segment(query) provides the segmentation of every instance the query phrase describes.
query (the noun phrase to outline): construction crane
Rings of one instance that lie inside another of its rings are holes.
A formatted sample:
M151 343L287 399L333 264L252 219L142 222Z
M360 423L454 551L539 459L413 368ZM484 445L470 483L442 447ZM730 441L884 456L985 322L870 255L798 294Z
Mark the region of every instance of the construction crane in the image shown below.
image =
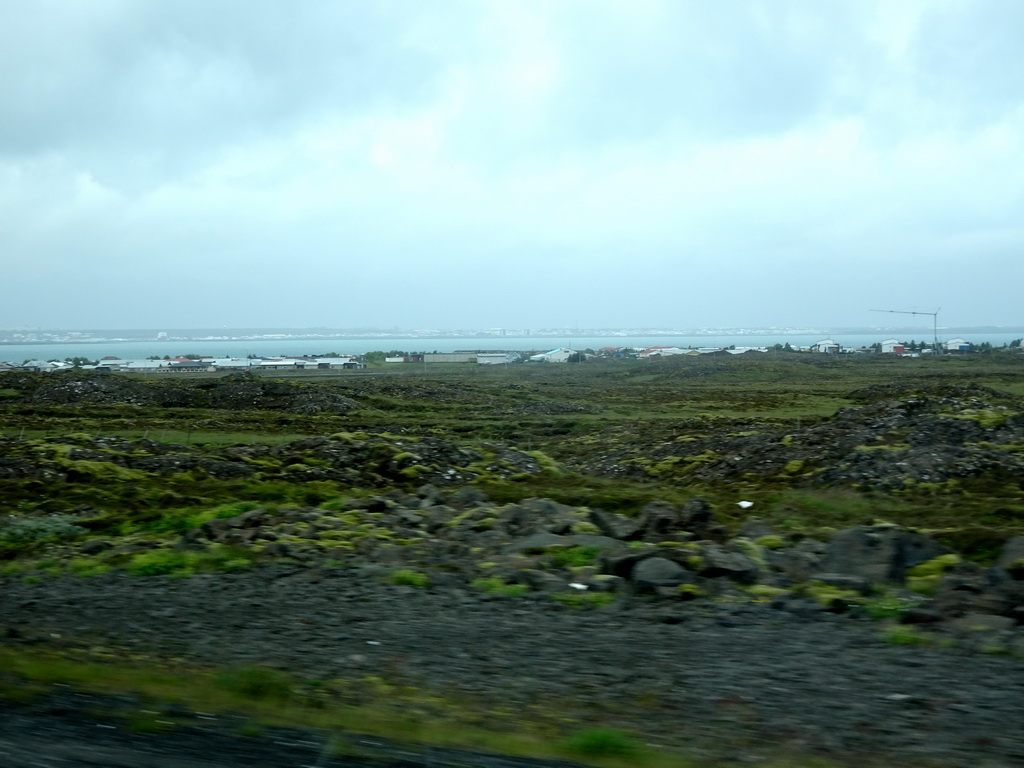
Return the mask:
M937 329L937 317L941 308L932 312L922 311L893 310L879 309L875 309L869 310L875 312L881 312L905 314L932 316L933 320L933 351L938 352L939 348Z

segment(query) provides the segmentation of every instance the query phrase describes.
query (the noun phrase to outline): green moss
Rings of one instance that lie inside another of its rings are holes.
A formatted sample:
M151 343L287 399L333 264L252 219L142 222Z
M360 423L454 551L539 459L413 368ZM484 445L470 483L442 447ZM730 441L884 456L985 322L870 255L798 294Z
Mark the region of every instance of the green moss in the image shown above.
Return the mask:
M94 481L117 482L136 482L146 480L147 476L145 472L130 469L113 463L88 460L63 460L58 462L67 470L70 480L75 476Z
M413 481L419 481L422 477L430 472L431 468L427 466L419 464L413 464L399 470L399 474L404 478Z
M470 583L472 587L483 591L488 594L497 594L511 596L521 596L525 594L529 591L529 587L524 584L508 584L504 580L497 576L490 576L477 579Z
M70 572L78 576L85 577L100 575L109 572L112 568L111 564L92 558L79 558L71 560L67 563L67 567Z
M200 552L180 552L169 549L158 549L133 555L124 567L128 572L142 576L168 575L182 577L187 577L199 572L233 571L249 567L253 560L253 554L250 550L222 545L212 545L208 550Z
M562 593L553 595L552 599L574 608L594 608L603 607L611 604L615 599L615 594L608 592L597 592L580 591L572 593Z
M566 750L573 753L593 758L638 758L642 750L641 745L635 740L618 730L607 728L595 728L582 731L572 735L565 743Z
M906 586L913 591L925 594L934 594L940 584L945 572L962 561L959 555L950 553L937 557L913 567L906 572Z
M783 548L787 546L787 542L784 537L777 535L766 535L756 539L755 543L764 548L770 550L775 550Z
M789 447L794 444L794 436L791 434L784 436L780 442L781 446Z
M656 478L670 474L683 459L678 456L671 456L647 468L646 473L650 476Z
M542 473L555 477L561 477L565 475L565 471L559 463L546 454L540 451L526 451L525 453L534 459L538 465Z
M689 555L685 561L688 568L694 571L700 571L704 564L704 558L699 555Z
M780 595L789 593L791 590L762 584L754 584L744 589L745 592L756 599L763 599L770 600Z
M596 546L577 546L573 547L567 547L552 548L550 558L552 565L559 568L588 566L593 564L602 547Z
M837 587L815 580L800 585L796 588L797 592L813 599L824 607L832 606L836 601L855 602L861 597L858 592Z
M920 606L923 599L897 596L886 590L883 594L860 601L860 610L870 618L877 620L894 619L899 620L908 610Z
M294 682L290 675L279 670L258 666L245 666L223 672L216 677L216 685L246 699L265 701L284 702L291 698Z
M587 521L582 521L573 525L571 530L573 534L600 534L600 529L595 525Z
M748 538L744 537L739 537L733 540L733 545L741 549L744 554L762 570L765 570L767 566L765 560L764 551L761 546Z
M796 459L798 460L792 460L787 463L784 468L784 473L790 475L796 475L803 471L805 464L803 460Z
M194 571L190 566L186 553L167 549L160 549L134 555L131 560L126 566L126 570L133 574L142 576L165 575L191 575Z
M931 645L932 641L929 637L914 627L906 625L894 625L886 630L883 636L883 640L888 643L902 645Z
M711 463L718 460L723 456L718 453L709 449L697 454L695 454L684 457L683 459L691 468L701 464Z
M704 592L700 586L693 584L680 584L675 588L682 599L695 599L704 596Z
M428 576L424 573L409 569L401 569L393 573L390 578L392 584L403 586L410 586L418 588L425 588L429 586L430 581Z

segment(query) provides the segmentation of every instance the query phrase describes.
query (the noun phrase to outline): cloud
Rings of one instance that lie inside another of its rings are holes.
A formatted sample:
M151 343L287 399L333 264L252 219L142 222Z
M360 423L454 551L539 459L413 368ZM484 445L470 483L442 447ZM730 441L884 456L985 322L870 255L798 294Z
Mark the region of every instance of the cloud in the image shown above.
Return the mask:
M871 323L865 309L879 301L956 306L975 323L1015 321L1007 282L949 280L948 274L1006 272L1022 244L1024 121L1024 94L1014 74L1024 58L1013 38L1022 12L998 2L747 2L724 6L664 0L541 3L459 2L143 4L121 0L77 4L0 2L0 110L0 249L10 300L0 312L0 325L146 325L268 324L329 324L358 316L357 325L543 326L588 317L588 324L678 324L682 296L690 324ZM338 310L308 298L327 286L345 297ZM272 293L274 302L226 299ZM154 303L152 294L172 290L176 300Z

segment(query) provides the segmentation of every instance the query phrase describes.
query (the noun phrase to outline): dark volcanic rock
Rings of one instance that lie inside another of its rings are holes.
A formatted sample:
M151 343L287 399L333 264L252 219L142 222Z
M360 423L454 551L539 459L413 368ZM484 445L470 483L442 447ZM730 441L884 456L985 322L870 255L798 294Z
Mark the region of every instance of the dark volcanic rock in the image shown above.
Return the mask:
M889 583L901 581L907 569L951 551L947 547L928 537L915 533L908 532L894 526L863 527L836 532L829 541L823 567L826 571L863 577L874 583Z

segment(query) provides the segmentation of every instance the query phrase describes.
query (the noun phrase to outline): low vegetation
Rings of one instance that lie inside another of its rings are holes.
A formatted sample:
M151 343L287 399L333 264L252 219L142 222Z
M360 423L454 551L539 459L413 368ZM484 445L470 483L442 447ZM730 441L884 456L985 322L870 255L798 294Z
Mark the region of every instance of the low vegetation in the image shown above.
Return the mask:
M615 538L638 557L662 556L686 571L686 581L673 587L672 600L806 601L876 619L885 642L934 645L930 632L899 623L933 596L950 568L992 564L1007 541L1024 533L1024 355L921 359L779 355L770 357L604 361L572 366L502 366L500 371L441 369L432 374L324 378L303 383L229 378L158 382L78 373L0 375L0 578L47 579L59 574L91 578L114 572L161 578L239 572L273 563L326 568L381 558L375 582L422 591L457 583L496 600L541 597L549 610L603 611L617 599L606 539ZM197 692L190 707L247 707L262 723L322 717L334 728L350 723L333 708L358 688L378 713L426 694L394 691L385 680L319 684L266 668L161 671L157 660L134 680L108 661L7 651L9 693L60 679L105 690L144 688L167 698L185 695L169 678L185 674ZM867 525L912 530L953 550L910 568L900 589L870 591L809 579L796 585L743 582L724 590L714 586L716 551L693 545L698 536L661 535L655 519L659 502L681 511L698 496L714 511L715 537L760 569L804 542L825 541L837 530ZM660 757L614 728L545 733L543 746L491 734L502 750L632 764ZM556 539L508 551L526 518L558 519ZM466 744L480 745L484 738L470 727L450 730ZM415 732L425 740L444 741L425 717ZM610 535L607 520L645 532ZM585 588L552 588L553 576ZM443 707L439 719L458 723L457 712ZM400 731L397 710L381 720Z

